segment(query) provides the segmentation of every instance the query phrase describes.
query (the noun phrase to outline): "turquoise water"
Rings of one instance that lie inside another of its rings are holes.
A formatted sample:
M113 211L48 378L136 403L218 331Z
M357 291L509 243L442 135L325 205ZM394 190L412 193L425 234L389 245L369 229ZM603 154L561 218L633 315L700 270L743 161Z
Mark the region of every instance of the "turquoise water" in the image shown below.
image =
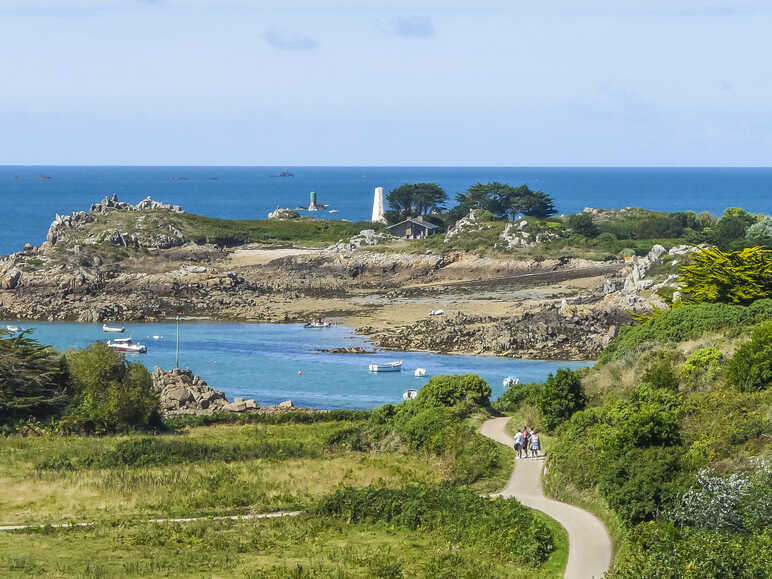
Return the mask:
M407 388L418 388L426 383L433 374L477 373L488 381L496 398L503 392L502 379L509 375L518 376L523 383L544 380L550 372L562 367L579 368L590 363L523 360L476 356L456 356L409 352L380 352L374 355L356 355L315 353L315 349L348 346L372 347L364 338L354 335L351 329L340 326L327 329L306 329L299 325L187 322L181 325L180 366L190 368L215 388L224 391L229 398L236 396L255 399L265 405L291 399L296 406L319 408L367 409L401 401L401 395ZM175 324L125 324L125 334L104 334L99 324L28 322L0 322L0 328L12 324L25 329L34 328L34 336L41 342L61 350L84 347L94 342L114 337L130 337L148 346L148 354L129 355L129 359L140 361L151 369L155 364L169 370L175 366ZM368 373L368 364L403 360L403 372L374 374ZM413 370L418 367L426 368L429 374L424 378L413 377ZM154 335L163 336L155 341Z
M188 212L223 218L242 219L264 218L278 204L285 206L307 205L310 191L316 191L319 201L337 209L338 213L314 213L316 217L368 220L371 214L373 188L380 185L388 190L407 182L436 182L445 189L452 204L456 194L477 182L499 181L517 185L524 184L552 195L559 213L578 212L586 206L613 208L635 206L664 211L707 210L719 215L727 207L740 206L755 212L772 213L772 168L538 168L498 167L291 167L294 177L274 177L283 167L23 167L0 166L0 255L20 250L25 242L40 244L55 214L83 210L108 194L117 193L120 199L134 203L149 195L158 200L180 204ZM40 174L51 178L39 179Z

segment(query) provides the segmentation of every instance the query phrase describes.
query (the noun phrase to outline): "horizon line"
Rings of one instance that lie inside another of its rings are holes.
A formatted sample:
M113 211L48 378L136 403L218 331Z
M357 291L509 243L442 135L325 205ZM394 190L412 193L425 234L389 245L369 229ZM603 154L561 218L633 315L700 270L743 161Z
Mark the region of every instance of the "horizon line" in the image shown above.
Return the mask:
M17 167L169 167L234 167L291 168L436 168L499 169L772 169L772 165L665 165L561 165L557 164L543 165L517 165L413 164L337 164L315 163L304 164L260 163L223 163L175 162L103 163L4 163L0 162L0 168Z

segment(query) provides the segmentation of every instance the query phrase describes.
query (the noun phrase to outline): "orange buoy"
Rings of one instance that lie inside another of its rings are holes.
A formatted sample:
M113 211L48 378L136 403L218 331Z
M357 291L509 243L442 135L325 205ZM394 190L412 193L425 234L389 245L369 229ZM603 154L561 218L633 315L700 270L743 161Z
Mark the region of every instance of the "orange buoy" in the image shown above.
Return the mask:
M298 373L298 375L302 375L303 374L302 370L299 370Z

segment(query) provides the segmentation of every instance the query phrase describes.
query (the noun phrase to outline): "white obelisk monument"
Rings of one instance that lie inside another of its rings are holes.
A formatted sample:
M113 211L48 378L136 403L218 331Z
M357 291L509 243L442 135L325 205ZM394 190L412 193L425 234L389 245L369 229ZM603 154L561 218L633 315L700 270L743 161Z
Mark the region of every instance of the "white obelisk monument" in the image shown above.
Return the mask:
M383 187L375 187L374 194L374 199L373 206L371 222L375 223L385 223L384 212L384 191Z

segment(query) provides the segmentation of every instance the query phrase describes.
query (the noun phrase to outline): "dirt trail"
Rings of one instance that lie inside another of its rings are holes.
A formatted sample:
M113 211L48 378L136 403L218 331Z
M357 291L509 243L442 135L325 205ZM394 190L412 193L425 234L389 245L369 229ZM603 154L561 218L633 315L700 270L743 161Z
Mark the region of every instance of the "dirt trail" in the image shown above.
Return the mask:
M579 579L600 578L609 568L612 553L611 542L606 528L597 517L577 507L546 498L542 490L541 473L544 463L543 459L519 459L507 485L499 494L504 497L513 497L525 505L543 512L557 521L566 529L569 537L569 552L568 561L564 576L568 579ZM483 424L480 432L489 438L511 447L512 437L505 431L509 417L490 419Z

